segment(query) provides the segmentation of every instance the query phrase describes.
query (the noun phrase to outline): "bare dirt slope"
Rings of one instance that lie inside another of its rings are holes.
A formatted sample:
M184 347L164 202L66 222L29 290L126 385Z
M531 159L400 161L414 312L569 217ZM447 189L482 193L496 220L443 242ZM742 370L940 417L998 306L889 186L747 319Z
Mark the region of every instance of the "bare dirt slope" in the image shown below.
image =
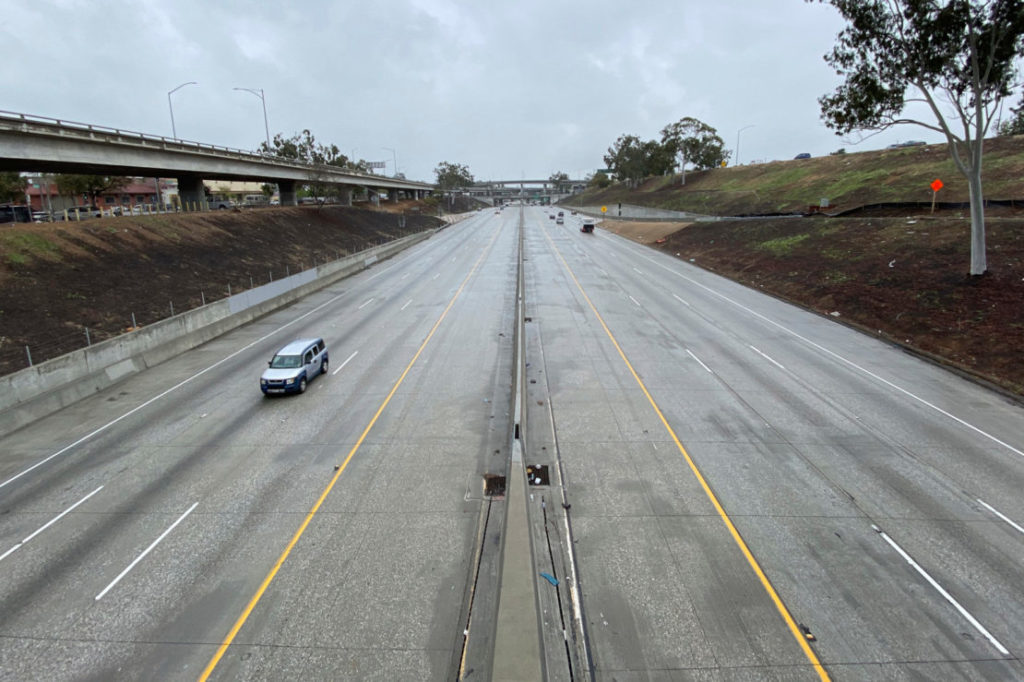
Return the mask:
M969 218L960 211L928 212L881 211L841 218L814 217L743 220L680 224L666 236L666 224L603 222L601 227L841 321L985 379L1019 396L1024 396L1024 215L1012 211L991 209L987 219L989 273L982 277L967 277L969 250Z
M0 375L27 367L26 345L35 363L84 346L87 328L92 343L120 333L132 325L132 314L138 326L149 324L188 309L233 293L405 235L441 225L441 220L421 214L432 208L410 202L389 208L389 212L332 206L281 208L168 215L106 218L68 223L10 224L0 226Z

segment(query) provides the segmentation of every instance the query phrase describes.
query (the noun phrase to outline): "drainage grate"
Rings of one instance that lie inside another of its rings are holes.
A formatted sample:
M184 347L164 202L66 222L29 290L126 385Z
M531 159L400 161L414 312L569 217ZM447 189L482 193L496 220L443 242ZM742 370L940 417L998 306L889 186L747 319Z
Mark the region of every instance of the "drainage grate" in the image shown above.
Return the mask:
M527 477L529 485L538 486L545 486L549 485L549 465L539 465L535 464L526 466Z
M484 474L484 495L487 497L500 497L504 495L506 491L506 477L502 475L492 474Z

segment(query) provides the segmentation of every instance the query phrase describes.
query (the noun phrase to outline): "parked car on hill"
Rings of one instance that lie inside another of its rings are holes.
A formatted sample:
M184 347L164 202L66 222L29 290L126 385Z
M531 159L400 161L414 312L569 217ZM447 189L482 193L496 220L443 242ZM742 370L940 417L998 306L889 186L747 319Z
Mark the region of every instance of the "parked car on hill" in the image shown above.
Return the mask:
M66 208L67 219L71 221L82 220L93 218L99 218L103 216L102 210L93 205L77 206ZM60 211L55 213L55 220L64 220L65 211Z
M0 223L23 222L32 222L32 214L30 210L27 206L10 204L0 204Z

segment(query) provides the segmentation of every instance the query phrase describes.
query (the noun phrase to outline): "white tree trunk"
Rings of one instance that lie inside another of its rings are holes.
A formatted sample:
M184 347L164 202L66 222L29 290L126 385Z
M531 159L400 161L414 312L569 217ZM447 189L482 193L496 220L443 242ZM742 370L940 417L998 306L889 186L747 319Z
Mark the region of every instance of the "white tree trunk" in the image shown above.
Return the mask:
M971 237L970 275L983 275L987 269L987 262L985 238L984 206L981 175L981 164L977 163L972 167L967 175L970 195Z

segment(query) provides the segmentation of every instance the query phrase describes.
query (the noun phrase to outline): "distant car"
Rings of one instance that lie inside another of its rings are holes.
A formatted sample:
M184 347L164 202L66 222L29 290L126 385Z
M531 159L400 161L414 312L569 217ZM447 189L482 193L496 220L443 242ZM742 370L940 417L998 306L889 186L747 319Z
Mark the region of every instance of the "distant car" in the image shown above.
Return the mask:
M2 204L0 207L0 223L21 222L23 223L32 222L33 215L29 207L23 205L7 204Z
M549 219L555 219L555 215L553 214L549 214Z
M594 219L590 218L584 218L581 226L580 231L584 233L594 233L595 223Z
M564 224L564 218L560 215L559 215L556 220L556 224Z
M793 158L796 160L803 159L807 159L811 158L811 154L809 153L800 153Z
M572 210L570 214L574 216L577 215L577 211L576 210Z
M32 214L32 218L33 222L51 222L51 216L49 212L43 211L34 211Z
M317 376L328 372L328 352L322 338L296 339L280 349L268 363L268 369L264 371L260 378L260 388L265 396L298 392L305 392L308 382Z
M564 212L562 211L558 211L557 215L558 217L562 217L564 216Z
M67 208L66 211L68 218L71 221L102 217L102 210L95 206L89 205L77 206ZM64 211L60 211L55 218L58 220L64 220Z

